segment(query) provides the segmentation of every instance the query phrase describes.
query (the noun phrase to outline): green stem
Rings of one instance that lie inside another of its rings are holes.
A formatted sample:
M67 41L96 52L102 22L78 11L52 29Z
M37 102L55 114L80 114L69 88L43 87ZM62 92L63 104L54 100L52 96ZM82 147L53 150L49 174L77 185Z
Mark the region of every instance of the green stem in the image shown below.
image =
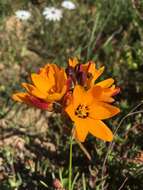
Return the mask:
M72 186L72 151L73 139L74 138L70 137L70 149L69 162L69 183L68 190L71 190Z

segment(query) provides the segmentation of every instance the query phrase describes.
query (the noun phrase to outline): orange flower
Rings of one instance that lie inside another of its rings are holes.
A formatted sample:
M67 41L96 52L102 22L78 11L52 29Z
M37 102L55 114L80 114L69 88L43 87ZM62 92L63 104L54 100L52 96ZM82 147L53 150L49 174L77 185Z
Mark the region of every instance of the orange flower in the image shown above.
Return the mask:
M112 141L113 137L113 135L109 128L101 121L112 117L120 112L120 109L116 107L109 104L111 96L113 95L111 91L113 90L110 88L108 89L108 93L106 93L106 90L101 87L106 82L102 83L101 81L100 86L95 85L97 86L95 86L87 91L83 90L85 89L79 85L76 85L74 89L72 98L69 105L67 106L65 110L75 124L75 136L79 141L84 142L85 139L88 133L90 133L96 137L106 141Z
M13 94L12 98L17 101L23 102L28 104L33 105L42 109L48 109L52 102L59 101L63 97L66 92L67 88L66 83L67 80L65 71L61 68L54 64L47 64L46 66L40 69L39 73L35 73L31 74L31 78L33 83L34 84L22 83L22 85L26 90L28 92L23 93L23 92Z
M103 73L104 69L104 67L102 67L98 69L96 69L96 67L95 62L91 61L87 62L89 63L84 64L80 64L76 58L72 58L74 59L69 59L69 61L68 66L66 72L67 70L68 79L75 84L81 84L79 85L83 86L87 89L88 89L93 86L97 78Z
M104 70L104 66L98 69L96 69L95 64L95 62L91 61L85 64L82 64L82 68L83 72L87 73L86 74L85 85L86 88L89 88L93 86L95 82L98 78L102 74Z

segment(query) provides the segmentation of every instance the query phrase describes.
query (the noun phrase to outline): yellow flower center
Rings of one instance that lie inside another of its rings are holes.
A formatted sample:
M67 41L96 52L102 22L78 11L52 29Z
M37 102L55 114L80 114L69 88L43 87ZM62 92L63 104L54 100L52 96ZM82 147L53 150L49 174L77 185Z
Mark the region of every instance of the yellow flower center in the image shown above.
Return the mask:
M89 113L89 109L87 105L81 104L79 104L75 111L75 115L79 116L78 117L83 119L88 117Z

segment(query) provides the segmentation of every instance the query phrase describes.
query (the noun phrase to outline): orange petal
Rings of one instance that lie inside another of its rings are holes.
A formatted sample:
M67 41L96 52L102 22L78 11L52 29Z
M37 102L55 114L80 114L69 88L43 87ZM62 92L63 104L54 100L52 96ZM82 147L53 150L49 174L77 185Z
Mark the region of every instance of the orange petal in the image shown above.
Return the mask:
M94 98L94 101L109 102L109 103L114 102L114 100L111 96L113 95L114 90L113 90L110 88L103 88L99 86L94 85L93 87L88 90L92 93L92 94Z
M83 98L85 95L85 91L83 87L79 85L76 85L73 92L73 95L75 107L77 107L77 105L81 104L83 101L84 103Z
M87 125L84 124L84 121L81 121L84 119L80 119L75 121L75 127L76 125L75 130L75 136L77 139L78 140L81 142L84 142L86 137L88 133L88 129Z
M110 78L105 80L104 80L96 84L96 86L100 86L104 88L108 88L109 87L114 83L114 79Z
M27 93L16 93L12 95L12 99L16 101L22 102L28 104L28 105L36 107L43 110L47 110L51 111L52 107L52 103L48 103L42 100L30 95Z
M100 68L101 69L96 70L94 74L93 73L93 78L92 82L95 82L96 79L100 77L100 76L104 71L105 67L104 66Z
M71 98L70 101L69 105L65 108L65 110L70 117L72 121L74 121L76 117L75 114L75 108L73 102L73 98Z
M49 79L50 81L52 85L52 86L56 85L60 71L62 70L65 71L63 70L65 69L61 68L55 64L49 64L48 81ZM60 82L62 80L60 77Z
M102 121L98 120L88 119L87 123L88 125L88 129L91 134L96 137L105 141L112 141L113 139L113 135L111 131Z
M30 84L26 83L22 83L22 85L28 92L30 94L36 97L46 100L47 96L47 94L43 92L42 92L34 86Z
M16 101L23 102L27 104L31 105L31 103L28 97L31 96L27 93L20 92L22 93L15 93L12 95L12 99Z
M38 74L33 73L32 75L31 73L31 78L34 84L40 91L45 93L48 92L53 85L53 80L50 80L47 76L47 78L42 76Z
M104 102L111 103L115 101L112 97L107 96L106 94L102 94L102 96L100 100Z
M72 58L74 59L69 59L69 64L68 62L69 66L70 66L74 68L78 63L78 62L77 58Z
M101 120L110 118L114 116L120 112L120 109L116 107L106 103L100 102L96 102L94 103L89 107L90 111L89 115L90 113L90 116L89 117L94 119L97 120Z
M46 64L44 67L40 68L39 72L38 73L39 75L44 77L45 78L46 78L51 81L51 82L54 86L55 81L54 78L55 71L54 67L55 69L55 64Z
M74 89L73 94L74 104L76 108L79 104L85 104L90 105L93 100L94 97L93 96L90 90L86 91L82 86L78 85L76 85Z
M67 87L65 85L60 93L53 92L55 93L48 94L46 100L49 101L57 101L61 99L64 95L66 92Z
M91 73L92 74L92 78L87 78L86 81L88 89L91 85L93 85L96 79L103 73L104 69L104 67L99 68L101 69L96 69L95 64L93 61L91 61L87 63L82 65L83 72L84 71L87 75L87 73Z
M89 73L87 72L94 74L94 73L96 70L95 66L95 62L91 61L87 62L86 64L82 64L82 68L84 72Z
M103 91L102 87L98 86L96 86L94 85L93 87L88 90L88 92L90 92L94 98L95 99L97 100L98 98L99 100L102 95Z
M67 77L66 79L66 74L64 70L65 69L60 69L58 73L57 72L56 82L55 87L56 85L56 92L61 92L61 91L64 85L65 86L66 85L66 81Z
M114 90L113 90L110 88L106 88L105 90L104 88L101 96L101 100L104 102L110 102L108 103L114 102L114 99L112 97Z

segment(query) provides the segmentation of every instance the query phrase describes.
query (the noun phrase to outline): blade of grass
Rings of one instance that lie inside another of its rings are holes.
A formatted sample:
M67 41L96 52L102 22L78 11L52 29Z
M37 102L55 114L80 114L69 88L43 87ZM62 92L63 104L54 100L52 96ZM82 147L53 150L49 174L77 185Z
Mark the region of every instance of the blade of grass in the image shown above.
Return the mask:
M74 177L72 185L71 190L73 190L75 184L79 175L79 173L78 171L75 177Z
M83 172L82 177L83 190L86 190L86 185L85 174Z
M68 189L71 190L72 186L72 151L73 139L74 138L70 137L70 149L69 162L69 182Z

